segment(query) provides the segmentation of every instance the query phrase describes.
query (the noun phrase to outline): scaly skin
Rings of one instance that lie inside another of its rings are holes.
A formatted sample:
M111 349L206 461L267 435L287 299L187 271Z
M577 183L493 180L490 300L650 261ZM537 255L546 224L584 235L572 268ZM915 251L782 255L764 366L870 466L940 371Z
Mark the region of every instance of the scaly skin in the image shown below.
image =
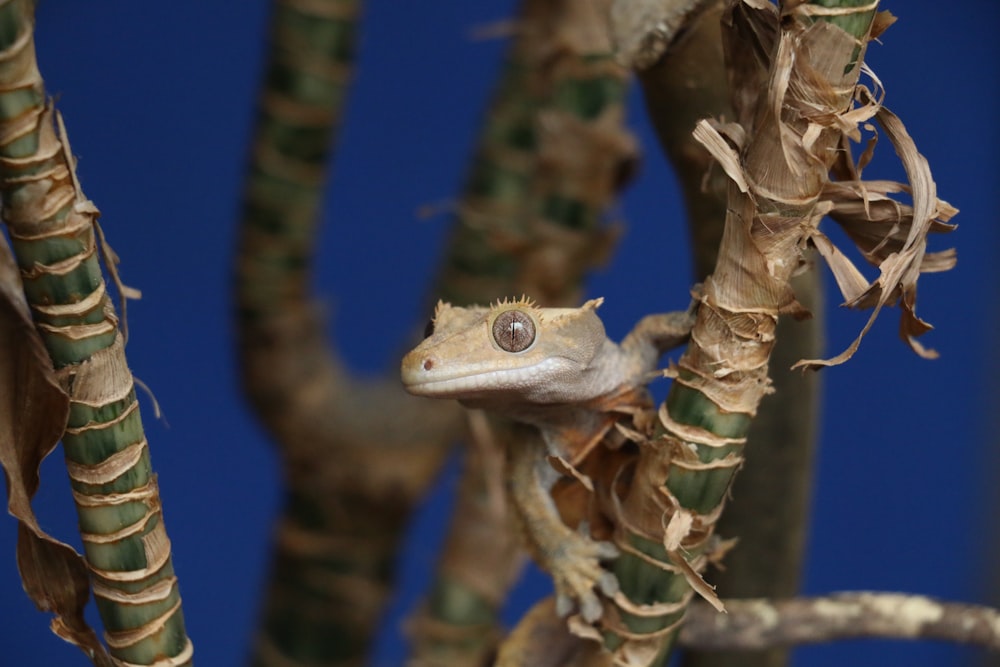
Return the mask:
M401 375L406 390L420 396L458 399L465 407L489 410L523 424L524 436L509 454L507 488L530 548L542 567L551 573L555 583L557 608L563 616L576 609L587 622L597 621L603 612L597 591L610 596L617 592L617 580L600 564L618 554L613 544L590 538L583 520L578 531L565 524L551 495L555 483L570 478L557 472L548 461L556 458L564 469L575 468L602 439L618 434L612 426L628 412L627 404L646 396L643 386L652 378L661 354L687 340L693 320L689 311L644 317L620 345L609 340L596 310L603 300L591 300L579 308L539 308L524 299L485 307L461 308L439 303L430 335L402 360Z

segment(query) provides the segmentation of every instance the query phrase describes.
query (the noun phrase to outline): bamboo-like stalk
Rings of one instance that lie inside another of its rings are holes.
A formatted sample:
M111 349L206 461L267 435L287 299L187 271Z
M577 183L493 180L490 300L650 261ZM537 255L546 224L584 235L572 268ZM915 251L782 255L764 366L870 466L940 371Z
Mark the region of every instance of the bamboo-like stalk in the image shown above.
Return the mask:
M625 598L605 630L605 642L620 655L632 656L636 664L662 664L695 587L710 599L713 595L696 574L721 549L712 534L735 472L743 462L743 446L761 400L771 389L767 371L779 313L796 307L788 282L798 265L801 242L821 216L815 212L844 127L831 120L849 108L874 12L873 4L851 1L842 3L844 15L858 14L863 20L849 22L860 30L851 35L810 28L816 18L809 5L787 11L766 70L756 74L746 46L737 58L737 117L747 134L738 164L726 167L731 180L726 224L715 272L705 281L691 343L678 364L678 375L660 412L660 436L641 452L630 486L619 502L624 527L617 544L627 552L613 565ZM797 95L822 102L822 111L811 117ZM745 22L730 30L738 40L758 38L739 32ZM768 81L768 94L758 95L763 81Z
M628 80L627 71L615 61L604 24L605 0L583 2L523 0L514 24L514 38L459 205L437 292L453 305L479 304L515 292L528 294L542 306L568 306L578 304L584 275L607 256L614 242L614 231L601 225L608 206L629 177L638 155L634 140L624 128L624 98Z
M258 115L251 148L239 248L236 285L241 342L243 346L255 344L253 325L281 316L294 305L308 304L311 260L321 201L336 131L347 94L357 36L356 20L361 6L357 0L275 0L270 21L270 48L262 82ZM260 408L276 409L262 401Z
M725 567L711 576L721 598L788 597L797 593L801 574L810 494L821 376L790 370L799 359L819 357L822 347L822 282L816 269L792 279L796 297L814 316L805 322L786 316L779 320L771 366L775 393L763 401L747 436L753 453L734 482L733 501L719 519L718 534L738 538L737 546L725 556ZM727 178L723 170L712 166L712 157L691 135L695 124L703 118L734 118L724 57L720 21L726 3L719 0L692 18L681 37L668 47L659 61L639 73L649 114L660 141L680 181L687 211L696 281L704 280L714 269L725 222L727 201ZM687 667L778 667L788 662L787 650L773 649L763 653L685 652L684 663Z
M0 191L6 223L34 320L71 402L63 446L97 607L105 627L105 640L117 665L192 665L193 646L186 634L158 490L114 307L108 297L99 256L109 257L96 226L98 211L83 195L75 176L75 166L63 130L56 131L57 114L47 100L36 62L33 35L33 3L22 0L0 1Z
M635 144L624 126L624 102L628 80L627 71L614 61L604 24L605 3L524 0L517 14L512 42L455 217L455 225L445 257L436 293L457 305L481 304L512 295L527 294L545 306L572 306L578 304L585 272L609 254L615 232L600 223L635 161ZM499 419L473 427L454 518L428 602L411 623L412 665L481 665L495 648L500 631L497 611L520 565L520 538L512 533L502 489L503 462L509 431Z
M236 269L237 327L243 387L258 416L278 444L284 468L285 502L275 534L274 552L261 623L252 658L254 665L320 664L353 665L364 659L388 597L396 551L412 508L434 478L461 423L456 406L429 404L404 394L396 379L361 381L348 375L331 348L308 286L322 194L352 69L360 4L357 0L276 0L272 10L270 47L247 177Z

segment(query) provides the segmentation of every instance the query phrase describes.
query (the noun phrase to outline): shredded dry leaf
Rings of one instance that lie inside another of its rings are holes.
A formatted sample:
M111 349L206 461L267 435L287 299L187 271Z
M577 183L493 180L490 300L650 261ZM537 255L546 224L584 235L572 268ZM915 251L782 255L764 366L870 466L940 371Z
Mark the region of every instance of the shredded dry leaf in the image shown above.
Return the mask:
M946 223L958 210L938 198L929 165L897 116L879 104L874 115L895 148L906 172L908 184L879 181L833 182L824 191L822 200L829 203L831 217L842 226L868 262L877 266L881 275L870 283L850 260L817 229L810 238L832 270L847 306L853 308L872 308L872 314L857 338L840 354L825 360L801 360L795 367L813 368L840 364L851 357L872 325L883 306L899 304L901 308L900 335L915 352L925 358L937 358L937 352L923 346L917 339L933 327L916 315L917 281L921 273L946 271L956 264L956 255L953 249L931 253L927 252L927 234L952 231L955 227ZM888 195L906 191L912 195L912 206L894 200ZM859 88L859 98L872 100L865 88Z
M900 119L883 105L884 89L878 78L864 64L862 70L872 82L872 88L859 84L854 90L852 106L838 114L826 113L839 91L825 85L818 74L801 67L793 73L795 40L782 38L774 48L775 34L768 26L774 7L744 3L735 28L757 42L755 66L743 65L748 72L771 65L768 54L774 53L773 73L768 89L772 118L782 118L782 109L790 107L809 124L804 131L780 122L777 128L761 127L758 132L776 132L781 158L792 174L807 175L818 158L809 153L824 131L836 130L845 137L836 173L847 175L849 179L825 183L807 224L800 224L801 236L779 234L780 229L769 227L769 237L754 236L740 253L743 271L755 278L740 285L742 302L783 303L795 310L791 295L772 301L773 296L788 286L776 283L767 286L764 276L784 272L773 266L753 267L754 255L776 255L767 244L791 241L801 247L806 243L815 247L829 266L848 307L872 309L872 315L855 340L841 353L828 359L800 360L794 367L813 368L841 364L852 356L884 305L901 305L900 335L916 353L928 359L938 355L916 340L932 327L916 315L916 283L921 273L946 271L955 265L955 250L927 252L927 235L954 230L947 222L958 210L938 197L927 160L920 154ZM772 194L769 184L753 180L754 166L745 164L746 127L705 120L696 127L694 137L711 153L742 194L748 192L752 201ZM861 126L872 131L870 120L875 119L893 145L907 175L907 183L861 179L861 172L870 160L876 145L873 137L854 161L845 140L861 141ZM827 214L845 230L866 261L880 269L878 278L871 280L818 227L819 220ZM743 124L752 122L748 109L755 108L752 87L743 99ZM877 19L873 30L882 31L894 20L889 14ZM837 39L830 38L833 52L850 53ZM892 194L909 193L913 203L909 204L893 199ZM815 23L809 30L832 32L829 23ZM761 290L756 299L748 290Z

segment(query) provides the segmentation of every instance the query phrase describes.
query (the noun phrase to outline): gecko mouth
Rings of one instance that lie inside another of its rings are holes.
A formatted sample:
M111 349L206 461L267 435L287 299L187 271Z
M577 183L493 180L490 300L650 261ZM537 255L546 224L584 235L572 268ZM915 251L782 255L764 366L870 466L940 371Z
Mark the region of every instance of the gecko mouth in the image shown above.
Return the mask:
M513 393L551 383L560 370L565 369L567 359L551 358L527 366L497 369L465 370L461 373L448 373L442 370L439 363L429 357L417 364L405 364L401 375L404 386L408 392L420 396L463 399L480 397L506 392Z

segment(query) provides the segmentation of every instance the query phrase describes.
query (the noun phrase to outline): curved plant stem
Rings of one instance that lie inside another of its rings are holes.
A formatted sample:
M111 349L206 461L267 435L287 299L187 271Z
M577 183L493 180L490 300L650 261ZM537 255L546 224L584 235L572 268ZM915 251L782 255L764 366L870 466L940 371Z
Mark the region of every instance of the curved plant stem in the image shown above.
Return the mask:
M354 666L364 659L388 597L396 551L412 508L434 478L462 421L455 405L427 403L404 394L395 377L363 382L348 375L331 349L308 285L325 178L346 95L355 47L359 2L352 0L283 0L273 3L271 41L249 167L236 266L237 331L243 387L258 416L279 445L286 483L284 508L275 533L275 551L253 659L255 665L317 664Z
M55 125L58 118L47 99L34 55L32 3L8 0L0 3L0 183L6 222L34 321L70 401L69 419L62 440L93 589L110 653L117 665L191 665L193 648L186 634L158 490L115 311L109 299L98 258L110 256L97 227L98 209L84 197L75 176L75 166L61 124L57 135Z
M624 127L624 99L629 78L627 71L616 62L602 21L606 3L523 0L514 25L514 37L461 198L438 289L441 297L454 305L480 304L499 297L526 293L542 306L577 306L585 273L604 260L613 246L615 233L601 224L608 208L633 171L638 152L632 137Z

